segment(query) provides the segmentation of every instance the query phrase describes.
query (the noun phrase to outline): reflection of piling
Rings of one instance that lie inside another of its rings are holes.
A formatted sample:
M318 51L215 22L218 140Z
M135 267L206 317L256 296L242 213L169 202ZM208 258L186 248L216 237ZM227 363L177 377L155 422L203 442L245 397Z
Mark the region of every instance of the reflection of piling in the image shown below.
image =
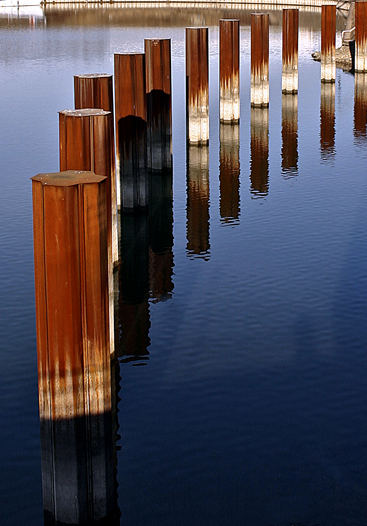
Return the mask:
M150 343L149 334L150 325L148 295L149 291L149 245L148 218L147 214L123 214L121 218L121 263L119 271L119 315L120 334L119 355L127 357L127 360L134 359L142 359L148 355L148 347Z
M95 108L109 111L113 116L113 82L112 75L104 74L87 74L83 75L74 75L74 91L75 109L81 109ZM112 217L112 231L113 261L118 261L117 222L117 202L116 189L115 166L114 124L113 118L110 119L111 131L111 146L112 150L111 155L112 162L111 179L111 195Z
M355 4L355 71L360 72L367 72L367 2L363 1L356 1Z
M263 106L265 107L269 105L269 15L261 13L252 13L251 16L251 106Z
M323 82L321 85L320 119L320 145L321 151L326 157L329 155L334 153L335 149L335 83L330 83L324 84Z
M299 21L299 9L283 9L282 47L282 93L298 93L298 43Z
M367 73L355 73L355 81L354 104L354 133L355 137L366 137L367 113Z
M186 29L186 115L187 137L189 143L196 144L207 144L209 140L209 80L208 57L208 28L202 27L191 27Z
M37 337L40 416L41 422L43 490L46 521L71 524L88 523L104 519L113 512L114 493L111 438L111 394L109 326L107 240L107 184L105 178L92 173L67 171L55 174L41 174L33 178L33 209Z
M190 145L187 150L187 251L188 255L193 257L198 256L208 260L210 247L209 240L209 147L202 148L195 145Z
M266 108L251 108L251 153L250 168L251 192L254 197L264 197L268 194L269 182L268 183L269 175L269 110Z
M150 189L149 212L149 243L150 247L149 256L150 286L151 296L156 301L160 301L171 297L173 286L172 278L173 272L173 204L172 177L172 173L166 172L162 174L154 174L151 178Z
M148 192L147 164L146 151L147 129L146 93L145 80L145 54L114 54L115 74L115 106L116 140L117 149L116 156L117 162L116 169L118 184L118 201L121 205L123 211L133 211L147 206Z
M220 43L220 122L238 122L240 117L240 44L240 21L236 19L232 20L228 19L222 19L219 21Z
M148 130L148 167L154 172L158 172L171 167L171 137L172 133L171 128L171 43L170 39L145 39L146 73L147 110Z
M112 114L103 110L93 109L81 109L79 110L66 110L59 113L60 170L91 170L100 175L107 177L107 208L106 213L107 221L109 266L110 308L111 352L113 352L114 331L113 302L113 255L117 254L117 247L112 245L113 241L117 242L117 235L112 235L112 208L111 201L114 164L112 157L113 148L112 123Z
M321 82L335 82L336 71L335 58L336 25L336 9L335 5L322 5L321 24Z
M240 144L239 125L220 124L220 210L221 222L225 224L235 224L239 222L240 208L240 198L239 194L240 180L240 163L239 154Z
M298 165L298 96L290 94L282 94L282 153L281 151L282 158L282 169L283 175L288 176L297 175Z

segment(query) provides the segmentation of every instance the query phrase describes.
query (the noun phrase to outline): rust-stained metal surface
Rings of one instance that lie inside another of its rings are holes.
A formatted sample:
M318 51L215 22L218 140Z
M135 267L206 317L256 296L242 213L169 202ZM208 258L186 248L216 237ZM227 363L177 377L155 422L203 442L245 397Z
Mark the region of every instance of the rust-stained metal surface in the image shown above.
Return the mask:
M320 115L320 144L321 154L323 158L327 158L335 154L335 83L322 83L321 86Z
M219 22L219 41L220 55L219 59L220 65L219 71L220 91L220 122L238 122L240 117L240 23L239 19L221 19Z
M117 241L117 235L112 236L112 182L114 178L113 141L113 124L111 112L97 109L80 109L78 110L66 110L59 112L59 135L60 157L60 170L90 170L107 178L107 202L106 213L108 240L109 289L110 293L110 312L111 352L114 352L113 283L113 256L117 251L117 247L113 245L113 241Z
M209 146L202 147L197 145L190 145L187 149L187 203L186 207L187 217L187 253L189 257L200 257L208 261L210 254L209 229Z
M147 116L148 148L147 157L148 169L155 173L159 173L163 170L170 171L172 164L172 151L171 138L172 134L171 69L171 39L145 39L146 69Z
M250 129L251 136L250 147L250 173L251 187L250 191L254 198L263 198L268 194L269 186L269 112L268 108L251 108Z
M281 129L282 141L281 158L282 172L284 177L290 177L298 174L298 94L283 94L282 97L282 131Z
M219 169L220 189L220 215L222 224L235 224L239 223L240 209L240 158L239 154L240 150L240 128L238 124L220 124L220 165Z
M282 43L282 93L298 93L298 46L299 24L299 9L283 9Z
M113 90L113 79L112 75L104 74L87 74L83 75L74 75L74 93L75 109L81 109L96 108L111 112L112 116L114 111ZM111 175L111 196L112 218L112 242L113 252L112 257L114 262L118 261L118 237L117 198L115 160L114 123L113 118L110 119L111 129L111 160L112 164Z
M42 174L32 178L36 306L40 419L59 419L101 414L111 410L108 281L107 238L107 178L90 173L70 171L59 174Z
M336 9L335 5L323 5L321 15L321 82L335 82L336 69L335 58L336 27Z
M262 13L252 13L251 16L251 106L256 107L267 107L269 104L269 15Z
M357 137L366 137L367 113L367 73L362 73L356 72L354 79L355 83L354 96L354 135L357 139Z
M356 1L355 4L355 71L360 72L367 72L367 2L363 1Z
M206 145L209 141L209 72L208 27L186 27L186 117L187 137L188 143Z

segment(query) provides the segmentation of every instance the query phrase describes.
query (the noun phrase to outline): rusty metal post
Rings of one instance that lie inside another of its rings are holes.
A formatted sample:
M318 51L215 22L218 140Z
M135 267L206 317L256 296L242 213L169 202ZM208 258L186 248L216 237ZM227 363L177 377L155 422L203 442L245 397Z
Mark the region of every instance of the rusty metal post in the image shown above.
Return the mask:
M282 49L282 93L298 93L298 44L299 22L299 9L283 9Z
M197 145L189 145L187 151L187 219L187 253L188 257L193 258L199 257L205 260L209 259L210 252L209 229L209 147L201 147Z
M96 108L111 112L112 116L114 111L113 104L113 79L112 75L104 74L87 74L83 75L74 75L74 100L76 109L85 109ZM113 262L118 262L118 228L117 205L116 177L115 166L114 121L110 118L111 126L111 146L112 150L111 155L112 162L111 179L111 195L112 217L112 230Z
M114 238L117 242L117 236L112 236L112 210L111 199L112 193L111 184L114 166L112 155L113 150L112 143L113 139L111 135L112 127L112 114L103 110L95 109L81 109L79 110L67 110L59 112L59 135L60 157L60 170L91 170L100 175L107 177L107 206L106 213L108 240L109 289L110 293L110 312L111 352L114 352L114 320L113 297L113 256L117 251L117 247L112 245Z
M145 39L146 71L147 117L148 123L148 166L151 171L159 173L166 169L170 170L172 166L172 157L171 138L172 134L171 99L171 39Z
M239 193L240 183L240 159L239 155L240 147L240 128L238 124L231 125L225 124L220 124L220 172L219 176L220 180L220 214L222 223L231 225L239 223L240 209L240 197Z
M220 122L235 123L239 121L240 117L240 23L239 19L222 19L219 21L220 55Z
M335 82L336 71L335 56L336 28L336 9L335 5L322 5L321 24L321 82Z
M117 150L116 154L117 164L116 169L118 185L118 202L121 206L123 211L129 212L147 207L148 194L147 141L147 116L145 70L145 56L142 52L133 54L114 54L115 80L115 118Z
M254 198L263 198L268 194L269 184L269 112L268 108L251 108L250 128L251 138L250 148L251 152L250 165L251 193Z
M327 158L335 153L335 83L321 83L321 90L320 113L320 146L323 158Z
M356 1L355 4L355 71L360 72L367 72L367 2L363 1Z
M251 16L251 106L256 107L269 106L269 15L261 13L252 13Z
M355 80L354 103L354 135L356 138L361 137L366 137L367 113L367 73L355 73Z
M206 145L209 141L209 68L208 45L208 27L188 27L186 30L186 117L187 139L190 144L197 144Z
M282 148L281 152L282 160L282 170L283 176L288 177L297 175L298 167L298 95L286 94L282 94Z
M67 171L51 174L40 174L32 178L36 315L39 397L39 410L41 422L43 489L45 511L57 523L79 523L102 519L109 515L113 498L110 450L111 396L107 247L107 199L108 187L106 178L90 172ZM82 449L78 439L83 440Z

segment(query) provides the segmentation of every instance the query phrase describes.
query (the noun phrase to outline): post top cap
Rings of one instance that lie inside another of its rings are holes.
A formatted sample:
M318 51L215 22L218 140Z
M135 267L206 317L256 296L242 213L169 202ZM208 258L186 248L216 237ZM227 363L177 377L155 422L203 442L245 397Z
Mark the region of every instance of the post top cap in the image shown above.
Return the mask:
M150 38L145 38L144 41L151 42L166 42L166 41L170 42L171 40L171 38L163 38L155 37L157 38L152 37Z
M111 114L111 112L100 109L92 108L87 108L85 109L78 109L74 110L68 109L60 111L59 112L60 115L63 115L73 117L79 117L98 116L102 116L106 115Z
M115 52L114 55L115 57L119 57L121 56L125 57L134 56L145 56L145 53L143 52Z
M108 178L103 176L97 175L93 172L89 171L80 171L68 170L66 171L57 172L53 173L42 173L35 176L31 178L32 181L39 182L44 186L49 186L66 187L73 186L81 184L99 183L103 181Z
M202 29L208 30L208 26L189 26L185 28L187 29L185 30L204 30Z
M221 21L219 22L240 22L240 19L225 18L223 18L219 20Z
M93 73L89 74L82 74L74 75L74 78L112 78L112 76L111 74L103 73Z
M252 11L251 16L269 16L269 13L261 12L253 12Z

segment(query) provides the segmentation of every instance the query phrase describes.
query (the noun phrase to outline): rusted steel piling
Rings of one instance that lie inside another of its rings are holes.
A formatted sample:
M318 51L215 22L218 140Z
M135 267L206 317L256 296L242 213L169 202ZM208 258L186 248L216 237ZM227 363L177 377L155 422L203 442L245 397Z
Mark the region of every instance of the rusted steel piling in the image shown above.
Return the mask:
M74 100L76 109L91 108L98 108L113 113L113 75L103 74L92 74L74 75Z
M252 13L251 16L251 106L256 107L269 106L269 15L262 13Z
M32 178L37 346L38 362L39 408L41 424L43 490L45 515L56 523L79 523L99 520L109 516L113 505L113 478L111 458L111 395L107 240L107 202L108 186L106 178L90 172L68 171L52 174L40 174Z
M321 86L320 115L320 147L323 158L327 158L335 153L335 83L322 83Z
M282 162L282 170L283 176L288 177L295 175L297 175L298 167L298 96L293 94L282 94L282 148L281 152Z
M356 138L361 137L366 137L367 115L367 73L355 73L355 80L354 103L354 135Z
M367 2L363 1L356 1L355 4L355 71L360 72L367 72Z
M60 170L90 170L107 178L107 206L106 211L109 273L110 309L111 352L114 352L114 344L113 279L113 254L117 254L117 247L113 245L113 240L117 240L117 236L112 236L112 184L114 168L114 162L112 156L113 149L112 122L112 113L97 109L81 109L79 110L67 110L59 112L59 137L60 159Z
M104 74L87 74L83 75L74 75L74 100L76 109L81 109L96 108L111 112L112 116L114 111L113 96L113 79L112 75ZM112 150L111 155L112 162L111 179L111 195L112 217L112 242L113 252L112 257L114 262L118 262L118 242L117 238L118 234L117 202L116 185L115 158L114 129L113 118L110 119L111 129L111 140L110 142Z
M268 108L251 108L250 129L251 137L250 148L251 152L250 165L251 193L254 198L263 198L268 194L269 184L269 112Z
M209 87L208 28L204 27L190 27L186 29L186 115L187 139L190 144L206 145L209 141Z
M220 54L220 121L224 123L235 123L239 121L240 117L240 21L237 19L220 19L219 24Z
M322 5L321 22L321 82L335 82L336 71L335 56L336 28L336 9L335 5Z
M220 180L220 215L222 224L236 224L239 222L240 210L240 197L239 193L240 183L240 156L239 158L240 142L239 125L220 124L220 172L219 176Z
M189 145L187 151L187 244L187 255L192 258L200 257L208 261L210 253L209 230L209 148L195 145Z
M171 39L144 39L145 50L147 109L148 133L148 166L151 171L158 173L171 168L172 164L172 157L171 138L172 134L171 99Z
M283 9L282 47L282 93L298 93L298 44L299 22L299 9Z
M115 80L115 97L116 151L117 164L116 169L118 183L118 202L125 213L147 208L148 193L147 140L147 116L145 70L145 56L142 52L133 54L114 54Z

